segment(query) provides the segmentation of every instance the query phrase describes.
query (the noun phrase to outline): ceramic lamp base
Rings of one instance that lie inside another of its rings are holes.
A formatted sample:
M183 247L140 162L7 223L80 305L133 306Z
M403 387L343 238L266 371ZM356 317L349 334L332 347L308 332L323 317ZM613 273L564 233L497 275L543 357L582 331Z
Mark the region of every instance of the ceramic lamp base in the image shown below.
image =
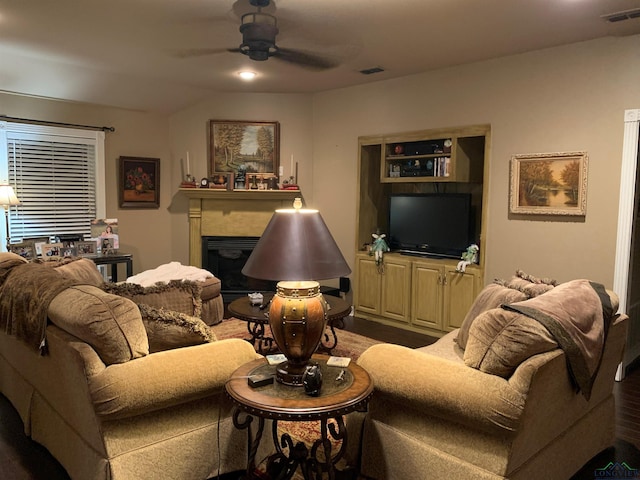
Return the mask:
M276 295L272 298L269 314L269 322L275 341L287 360L277 367L276 380L281 383L294 386L302 386L302 377L311 358L322 338L327 322L326 309L326 303L320 292L318 283L314 281L284 281L278 283Z

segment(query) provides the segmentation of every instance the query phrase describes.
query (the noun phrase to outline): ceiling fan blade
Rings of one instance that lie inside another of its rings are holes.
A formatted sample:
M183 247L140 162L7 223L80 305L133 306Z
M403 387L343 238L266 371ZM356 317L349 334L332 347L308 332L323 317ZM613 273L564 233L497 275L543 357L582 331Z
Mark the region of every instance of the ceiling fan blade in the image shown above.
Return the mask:
M321 70L333 68L340 64L335 60L323 57L303 51L283 48L279 48L277 52L272 57L291 63L292 63L313 69Z
M224 48L192 48L190 49L186 49L175 52L175 56L179 58L189 58L205 56L217 54L236 50L232 50Z

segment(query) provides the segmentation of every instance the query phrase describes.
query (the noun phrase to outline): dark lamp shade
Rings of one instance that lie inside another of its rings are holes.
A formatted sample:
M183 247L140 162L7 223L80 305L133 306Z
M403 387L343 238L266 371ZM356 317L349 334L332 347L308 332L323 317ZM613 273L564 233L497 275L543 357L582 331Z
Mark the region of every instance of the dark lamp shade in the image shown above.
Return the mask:
M244 266L242 272L245 276L262 280L281 281L318 280L334 278L349 275L351 271L320 214L317 210L303 209L282 209L276 211Z

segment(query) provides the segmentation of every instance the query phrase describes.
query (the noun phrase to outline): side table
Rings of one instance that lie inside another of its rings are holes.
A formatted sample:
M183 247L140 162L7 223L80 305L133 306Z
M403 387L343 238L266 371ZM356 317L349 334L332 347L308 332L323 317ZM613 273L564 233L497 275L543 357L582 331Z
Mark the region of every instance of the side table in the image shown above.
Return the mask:
M228 309L233 316L247 322L247 328L251 337L246 340L253 344L257 352L263 355L277 350L274 338L267 334L265 328L269 324L268 309L273 293L265 293L263 306L255 306L251 304L248 296L237 298L229 304ZM318 350L330 354L337 345L338 339L335 327L340 328L344 325L342 320L351 313L351 306L341 298L328 295L323 295L328 306L327 317L327 327Z
M112 254L107 255L103 254L89 255L85 257L90 259L97 265L110 265L111 282L118 282L117 267L119 263L126 263L126 276L127 278L133 275L132 270L132 254L122 253Z
M258 359L239 367L232 375L224 388L236 406L233 417L234 426L239 429L247 429L247 443L248 447L247 476L255 469L255 456L263 434L265 418L273 420L272 435L277 458L286 464L286 473L279 478L290 479L300 465L305 480L309 480L314 476L319 479L325 471L329 479L334 480L336 473L335 465L344 456L348 439L343 416L357 410L364 411L373 392L373 383L365 370L352 361L347 368L327 366L327 356L315 354L311 361L319 365L323 374L323 385L319 396L313 397L306 395L303 388L284 385L276 382L261 387L253 388L248 385L247 376L275 374L276 365L269 365L265 359ZM294 445L288 433L278 433L278 420L295 421L320 421L321 438L313 441L310 450L302 441ZM334 455L329 437L343 442ZM257 430L254 435L251 426L257 418ZM335 425L328 425L328 419L334 419ZM323 455L317 455L322 447ZM288 455L283 451L286 446Z

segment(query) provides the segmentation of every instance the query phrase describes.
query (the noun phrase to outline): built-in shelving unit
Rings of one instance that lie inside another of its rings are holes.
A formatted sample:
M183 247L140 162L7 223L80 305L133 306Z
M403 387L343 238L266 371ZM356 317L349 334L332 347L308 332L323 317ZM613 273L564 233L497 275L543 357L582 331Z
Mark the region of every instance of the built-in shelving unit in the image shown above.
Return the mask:
M356 315L373 320L438 336L457 327L483 284L486 216L487 178L489 169L490 125L468 126L359 137L358 202L356 228L357 255L355 260L354 299ZM456 272L455 268L459 259L443 259L409 256L393 253L385 254L384 268L379 269L367 252L373 232L388 232L388 208L390 195L400 193L471 193L475 229L474 237L480 248L480 264L469 266L464 274Z

